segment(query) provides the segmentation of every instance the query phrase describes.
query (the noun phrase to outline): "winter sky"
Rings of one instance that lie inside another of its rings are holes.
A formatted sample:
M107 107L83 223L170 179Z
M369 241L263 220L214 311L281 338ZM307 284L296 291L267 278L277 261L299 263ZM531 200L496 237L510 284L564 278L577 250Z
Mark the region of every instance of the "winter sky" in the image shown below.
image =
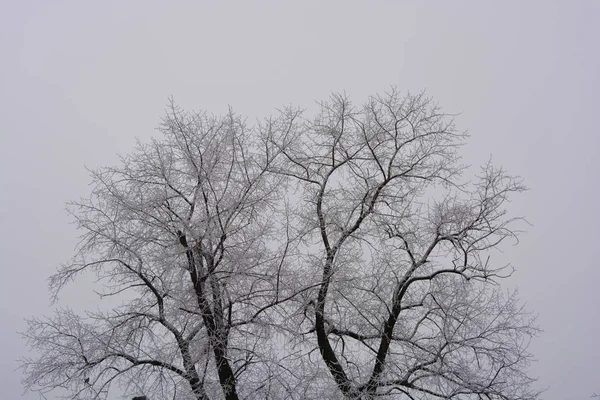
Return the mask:
M39 399L34 393L22 396L17 360L27 351L16 331L24 330L23 318L50 312L46 278L72 254L78 234L64 210L65 201L87 195L89 177L85 168L117 163L117 154L129 153L137 137L144 141L154 134L170 95L184 108L224 113L229 105L252 120L269 115L278 106L292 104L309 108L332 92L345 90L356 102L392 86L415 92L425 89L447 112L460 113L455 124L473 135L462 153L467 164L479 165L491 157L511 173L521 175L531 190L515 198L510 211L531 221L518 246L505 246L497 260L511 263L518 270L508 285L517 286L527 307L539 314L538 325L545 331L530 346L538 361L532 369L548 400L583 400L600 391L600 210L600 148L598 114L600 90L600 1L298 1L183 2L133 1L53 1L5 0L0 3L0 299L0 377L3 399ZM60 304L95 308L96 302L85 279L67 288Z

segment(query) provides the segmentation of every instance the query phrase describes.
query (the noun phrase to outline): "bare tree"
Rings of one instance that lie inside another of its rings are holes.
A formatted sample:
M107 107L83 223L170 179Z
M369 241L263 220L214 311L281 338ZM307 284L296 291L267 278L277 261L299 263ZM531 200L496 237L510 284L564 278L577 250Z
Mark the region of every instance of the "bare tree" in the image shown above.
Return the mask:
M465 181L457 152L467 136L455 130L452 119L422 94L402 96L394 89L357 107L343 94L333 95L311 120L295 109L282 109L278 115L252 127L232 112L221 118L181 111L172 103L160 129L165 139L138 145L136 152L123 158L121 166L93 171L94 187L89 198L71 204L71 210L84 235L77 255L50 279L53 295L83 271L95 271L106 289L100 296L115 296L124 300L122 307L80 316L65 308L49 319L31 319L25 336L38 355L23 361L25 387L45 392L64 386L70 399L105 398L112 383L159 398L229 399L248 398L382 398L533 399L538 396L526 371L531 359L526 346L537 332L532 317L519 306L516 294L500 291L498 281L512 273L509 266L493 266L489 256L505 239L516 239L515 218L506 214L505 205L511 194L525 189L519 180L488 164L473 182Z
M60 310L54 318L30 321L26 335L33 347L41 351L39 358L25 361L26 385L44 390L64 385L73 392L72 398L101 397L112 382L117 380L164 398L193 395L197 399L215 398L217 381L226 399L238 399L237 382L245 369L259 358L267 324L251 325L288 295L282 277L282 260L286 251L278 249L279 237L275 235L279 226L270 222L277 211L279 180L264 175L271 159L257 151L258 137L249 130L241 118L231 113L220 119L200 114L184 113L172 104L161 128L165 140L138 144L136 152L123 158L121 167L93 171L94 188L89 199L72 203L70 209L84 235L77 255L51 278L51 287L55 295L68 282L84 271L93 270L106 287L102 297L118 295L127 299L127 303L108 312L89 313L84 319L69 310ZM245 382L249 391L253 383Z
M329 102L322 103L320 113L311 121L307 121L277 138L285 160L274 172L296 180L302 187L302 200L299 222L304 224L307 236L321 243L321 251L311 248L309 263L319 269L319 289L312 303L314 317L307 335L312 335L323 360L340 391L348 398L371 398L378 395L399 393L411 398L495 398L518 399L534 398L537 394L530 389L532 380L523 372L531 359L526 349L529 338L536 333L531 317L517 306L515 295L503 296L492 284L509 273L504 267L495 268L489 262L488 253L506 239L517 237L511 225L517 219L507 217L503 207L510 194L525 190L519 180L487 165L476 183L469 185L460 182L462 170L456 152L467 136L455 130L451 119L423 94L402 96L395 89L386 95L373 97L361 107L354 107L345 95L334 95Z

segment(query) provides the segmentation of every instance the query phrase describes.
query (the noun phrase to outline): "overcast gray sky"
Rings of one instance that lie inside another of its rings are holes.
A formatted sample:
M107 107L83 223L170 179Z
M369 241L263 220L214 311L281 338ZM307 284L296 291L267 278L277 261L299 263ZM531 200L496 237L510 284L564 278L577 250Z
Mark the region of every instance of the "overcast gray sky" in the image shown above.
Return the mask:
M513 201L512 212L525 215L532 223L517 247L508 247L499 257L518 268L511 284L517 285L528 308L539 313L539 324L545 331L531 346L539 362L532 368L549 400L588 399L594 391L600 392L600 273L599 148L598 113L600 86L600 1L490 1L400 2L385 1L207 2L109 1L86 2L3 0L0 6L0 295L0 385L3 399L20 399L21 391L16 361L26 350L16 331L24 328L24 317L49 312L45 278L72 253L78 237L64 210L64 202L85 195L89 178L84 168L116 163L116 153L128 153L137 137L143 139L153 135L170 94L183 107L223 113L229 105L252 118L269 115L275 107L292 103L307 108L333 91L346 90L356 102L393 85L412 91L427 90L448 112L461 112L456 124L473 135L464 152L466 162L479 165L490 157L512 173L521 175L531 190ZM86 282L70 286L63 303L89 298ZM22 399L38 399L30 393Z

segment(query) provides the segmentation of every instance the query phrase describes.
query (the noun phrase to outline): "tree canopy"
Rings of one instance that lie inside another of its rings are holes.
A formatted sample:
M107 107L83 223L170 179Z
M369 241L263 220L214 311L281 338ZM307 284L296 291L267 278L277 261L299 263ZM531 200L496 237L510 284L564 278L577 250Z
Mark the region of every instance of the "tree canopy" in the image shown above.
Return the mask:
M87 271L96 274L105 289L101 296L119 298L121 306L79 315L65 307L49 318L31 319L24 335L35 353L22 362L24 387L44 393L60 388L68 389L68 399L105 399L112 384L127 393L147 395L150 399L434 399L536 399L538 395L526 370L532 359L526 348L537 332L532 315L522 308L515 293L501 289L499 282L513 273L511 266L494 264L493 253L505 240L516 239L518 218L507 213L506 204L512 194L525 190L522 181L487 163L474 178L460 162L459 150L468 138L431 98L391 90L355 106L345 94L335 94L320 104L314 117L292 106L252 125L233 111L221 116L185 111L171 102L160 126L161 138L138 143L134 151L121 158L120 165L93 170L90 196L68 206L83 235L75 256L50 278L50 289L55 298L64 286Z

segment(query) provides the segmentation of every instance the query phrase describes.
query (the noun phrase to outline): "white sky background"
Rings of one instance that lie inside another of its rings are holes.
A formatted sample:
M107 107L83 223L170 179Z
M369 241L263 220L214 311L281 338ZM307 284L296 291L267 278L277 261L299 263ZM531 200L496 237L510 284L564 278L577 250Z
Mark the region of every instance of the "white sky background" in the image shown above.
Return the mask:
M545 332L531 347L539 361L532 371L548 389L545 398L561 400L588 399L593 392L600 392L600 286L599 135L597 118L600 92L600 1L393 2L389 1L199 2L98 1L84 2L0 0L0 386L2 399L20 399L21 391L16 361L26 350L16 331L24 328L23 317L43 314L49 311L45 278L72 254L78 235L64 210L65 201L86 195L89 178L84 168L116 163L116 154L131 151L135 138L148 139L156 128L170 94L182 107L221 113L230 105L252 119L268 115L276 107L292 103L309 108L332 91L345 90L357 102L392 85L415 92L425 88L448 112L461 112L456 124L473 135L464 151L466 163L481 164L489 157L512 173L522 175L531 190L513 201L512 212L525 215L532 222L518 247L507 246L497 261L510 261L518 270L511 283L517 285L528 308L539 313L539 323ZM83 281L70 287L63 299L86 305L90 285ZM30 393L21 399L38 399Z

